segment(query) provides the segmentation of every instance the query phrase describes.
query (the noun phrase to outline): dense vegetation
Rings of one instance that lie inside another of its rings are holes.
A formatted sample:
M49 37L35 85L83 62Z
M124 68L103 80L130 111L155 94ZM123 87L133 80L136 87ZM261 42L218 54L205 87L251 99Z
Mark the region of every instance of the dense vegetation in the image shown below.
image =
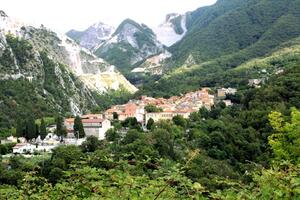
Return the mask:
M147 94L153 96L166 96L175 95L197 89L200 87L210 87L214 88L223 87L235 87L241 89L245 89L248 83L248 79L267 79L273 76L279 71L289 67L290 66L299 65L300 61L300 48L299 37L284 43L283 43L273 51L269 52L267 55L244 62L236 67L225 69L223 67L227 61L235 62L233 58L225 56L202 64L189 67L183 67L176 69L159 79L158 77L148 77L145 83L141 88L138 94Z
M182 41L172 47L171 51L178 62L182 64L189 54L192 54L196 61L199 63L243 50L238 56L246 60L253 57L261 56L268 52L273 48L285 41L299 36L300 31L299 15L298 11L300 7L299 1L293 0L284 1L276 0L251 0L243 1L239 0L229 1L218 1L215 5L199 9L189 14L191 19L188 22L189 31Z
M50 198L59 199L63 198L70 199L94 198L115 199L206 199L210 198L221 199L268 199L272 197L276 199L299 199L299 126L300 112L296 108L300 109L300 73L298 65L286 67L284 74L280 74L271 78L260 88L250 88L240 91L237 95L226 97L235 102L235 106L227 107L222 103L217 104L211 111L202 108L187 119L177 116L171 121L163 121L155 123L145 132L135 120L131 119L121 124L117 121L114 122L115 129L108 130L105 141L99 141L95 138L89 138L81 147L71 146L62 146L57 148L50 157L39 156L32 160L19 157L12 157L4 162L0 171L0 177L3 184L0 188L0 195L14 199L18 197L44 199ZM123 134L122 126L127 127L127 133Z
M93 107L92 111L95 112L99 112L104 111L109 108L113 105L119 105L123 104L127 102L131 99L133 95L124 89L119 89L121 90L114 91L112 90L105 94L101 94L95 93L93 95L95 98L97 105L98 106Z

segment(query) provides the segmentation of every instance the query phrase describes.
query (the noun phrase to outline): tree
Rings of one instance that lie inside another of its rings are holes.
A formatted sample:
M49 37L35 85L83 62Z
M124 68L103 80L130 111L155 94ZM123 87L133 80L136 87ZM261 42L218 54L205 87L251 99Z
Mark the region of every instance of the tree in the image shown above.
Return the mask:
M40 136L43 141L45 137L46 137L47 133L45 122L43 118L41 119L40 132Z
M90 137L87 137L86 141L84 141L82 145L81 144L81 148L83 149L83 152L93 152L98 148L101 146L101 142L99 141L97 137L93 136L88 136Z
M152 104L147 104L149 105L146 105L144 109L149 113L162 112L163 111L162 108L160 108Z
M175 157L174 150L174 138L171 133L164 129L158 128L159 129L155 129L152 135L152 137L154 140L154 146L162 157L166 157L173 158Z
M52 158L51 156L52 162L53 162L58 159L63 159L64 161L67 165L73 162L78 161L79 161L82 156L84 155L79 147L74 145L63 145L58 147L54 149L53 148Z
M200 117L206 119L209 117L209 112L205 107L201 107L199 110Z
M128 117L130 118L126 118L125 121L122 122L122 126L124 127L128 127L134 129L140 129L139 124L136 118L134 117Z
M146 126L148 130L152 130L151 129L154 124L154 121L151 117L148 121Z
M113 129L109 129L105 134L105 137L107 141L113 141L111 142L116 141L121 137L120 135L115 128L111 128Z
M35 124L35 138L37 138L40 134L40 129L38 124Z
M23 137L24 136L23 133L24 126L23 122L19 119L17 119L16 130L16 136L19 137Z
M56 129L55 133L57 136L61 136L62 135L63 127L63 118L60 116L58 116L55 121L56 123Z
M184 128L184 130L187 126L187 122L182 116L178 115L177 115L173 117L172 120L174 123L175 124L178 126L180 126Z
M36 138L36 128L35 121L33 117L34 116L30 116L28 120L27 119L26 132L26 136L25 136L27 140L32 140L30 139Z
M286 122L283 117L281 113L277 112L272 112L269 116L269 121L275 132L275 133L268 137L269 143L274 152L276 160L288 160L294 163L300 163L300 112L296 108L292 108L291 115L291 122Z
M81 119L79 116L76 116L74 122L74 124L73 129L75 134L77 138L81 138L85 137L85 133Z

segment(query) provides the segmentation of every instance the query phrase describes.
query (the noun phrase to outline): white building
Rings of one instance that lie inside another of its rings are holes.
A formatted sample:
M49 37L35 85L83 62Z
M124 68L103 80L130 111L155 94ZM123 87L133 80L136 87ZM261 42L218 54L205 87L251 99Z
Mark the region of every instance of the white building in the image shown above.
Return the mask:
M53 149L59 145L35 145L28 143L17 143L13 148L13 153L16 154L24 154L29 153L31 154L35 152L51 152L52 150Z
M90 119L90 118L88 119L82 119L82 122L86 136L86 137L90 136L94 136L98 138L99 140L103 140L105 137L105 135L106 131L112 128L111 123L108 119L98 118L94 118ZM74 134L73 125L74 127L74 118L70 118L65 120L65 125L69 134Z

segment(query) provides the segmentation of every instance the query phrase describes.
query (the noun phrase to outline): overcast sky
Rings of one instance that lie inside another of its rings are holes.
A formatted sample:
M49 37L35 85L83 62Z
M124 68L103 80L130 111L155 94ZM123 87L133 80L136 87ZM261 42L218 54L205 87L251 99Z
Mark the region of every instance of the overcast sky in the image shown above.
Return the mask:
M183 13L197 9L199 7L213 4L217 0L1 0L0 9L4 10L9 16L28 22L39 24L43 24L48 27L54 30L62 33L72 29L77 29L82 30L94 23L100 21L111 25L116 26L125 18L130 18L138 22L142 22L150 26L158 25L163 21L166 14L175 12L178 13Z

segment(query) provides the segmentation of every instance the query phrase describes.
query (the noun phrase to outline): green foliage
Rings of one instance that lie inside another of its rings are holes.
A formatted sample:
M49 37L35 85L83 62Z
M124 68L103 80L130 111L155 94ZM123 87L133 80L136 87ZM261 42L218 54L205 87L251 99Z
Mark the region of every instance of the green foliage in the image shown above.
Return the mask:
M277 112L272 112L269 116L270 123L274 129L275 133L269 136L269 143L273 150L275 155L275 159L280 161L281 160L287 160L294 163L300 163L300 112L296 109L292 107L291 116L291 122L285 122L285 121L281 113Z
M172 47L171 50L175 58L179 58L183 62L191 53L198 62L201 62L224 55L233 53L240 50L244 50L243 57L248 59L254 56L261 56L280 43L286 41L299 35L299 17L294 9L299 7L299 3L295 1L289 1L285 3L281 1L274 2L269 0L258 1L254 0L248 1L238 1L218 1L215 5L197 10L190 14L193 18L189 24L189 30L186 37L177 44Z
M42 117L40 128L40 136L42 140L47 136L47 134L46 125L44 120Z
M74 122L73 130L74 130L75 135L77 138L81 138L85 137L85 133L81 119L79 116L76 116Z
M51 159L54 160L63 160L64 163L67 164L67 165L73 163L71 162L79 161L82 156L83 158L83 153L82 153L80 148L76 146L72 145L68 145L70 146L60 146L54 149L52 155Z
M130 118L126 118L125 121L121 122L121 123L123 127L127 127L133 129L140 129L140 125L135 117L128 117Z
M0 127L9 127L16 126L17 119L23 119L21 120L27 119L30 115L34 114L34 116L39 117L46 115L54 115L55 110L51 105L48 100L46 100L37 93L37 89L35 88L34 84L27 81L23 79L19 79L17 80L10 80L0 81L0 97L2 101L0 105Z
M172 120L176 126L177 125L180 126L185 129L187 126L187 122L182 116L178 115L176 117L175 115L172 119Z
M33 48L31 44L27 41L22 39L17 38L9 34L9 35L6 36L6 40L8 44L12 50L16 58L19 65L23 67L29 60L33 59L32 48ZM6 66L10 67L12 63L11 61L7 63L6 62L4 66ZM6 56L10 56L7 51L6 53Z
M149 104L144 107L144 108L148 113L152 113L161 112L163 111L162 108L156 107L158 106L151 104Z
M81 146L81 147L84 153L85 152L93 152L97 149L101 147L101 143L98 139L98 138L94 136L90 136L85 139L87 140L83 142Z
M174 158L175 157L174 152L174 147L173 145L174 141L174 137L171 133L164 129L157 129L153 131L154 146L158 151L161 156L164 157Z
M154 120L151 118L150 118L147 123L146 128L149 130L151 130L154 124Z
M63 118L61 116L57 116L55 120L56 126L55 134L59 136L66 136L66 132L64 127L63 124Z
M120 135L116 129L114 128L110 129L105 133L105 138L107 141L116 142L119 138L120 140Z
M14 60L13 57L9 48L6 48L3 52L0 58L0 65L1 65L8 68L12 66L14 66L15 62L14 64Z
M25 133L25 137L28 141L29 140L33 139L37 137L36 132L36 127L34 118L31 116L30 116L26 123Z
M117 105L126 103L130 99L132 98L132 94L131 94L127 91L124 89L120 89L120 90L113 91L115 90L110 91L106 94L102 94L102 95L94 93L93 94L94 97L98 105L98 108L95 108L95 111L103 111L109 108L113 105Z
M12 153L13 152L13 148L15 145L15 143L9 143L5 144L0 144L0 155L5 155L9 153Z

